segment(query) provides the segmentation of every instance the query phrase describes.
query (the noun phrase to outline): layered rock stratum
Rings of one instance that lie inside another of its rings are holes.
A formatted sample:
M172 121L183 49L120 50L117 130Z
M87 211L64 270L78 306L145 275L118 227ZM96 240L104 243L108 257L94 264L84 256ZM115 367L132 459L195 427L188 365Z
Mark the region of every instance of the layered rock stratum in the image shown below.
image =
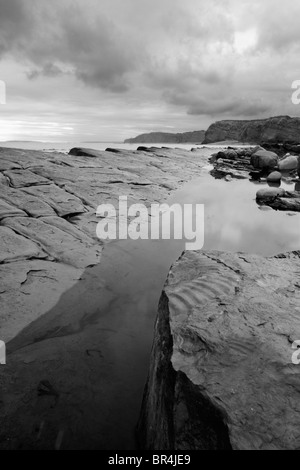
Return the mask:
M171 268L168 279L161 297L156 325L148 382L145 391L139 427L140 444L143 449L179 451L217 449L251 450L300 449L300 405L299 401L300 379L300 366L292 363L293 342L300 339L300 251L268 258L251 255L214 252L186 252Z

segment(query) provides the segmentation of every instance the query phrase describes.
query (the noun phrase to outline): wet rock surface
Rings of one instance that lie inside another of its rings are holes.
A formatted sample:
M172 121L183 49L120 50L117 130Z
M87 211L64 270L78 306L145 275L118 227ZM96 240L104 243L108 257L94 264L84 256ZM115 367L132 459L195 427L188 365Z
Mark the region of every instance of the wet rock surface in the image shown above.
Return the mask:
M157 301L156 295L151 300L152 310L148 313L148 304L137 286L143 285L125 249L120 249L112 256L115 250L113 242L109 248L109 255L103 253L104 243L96 237L96 208L103 203L112 203L117 207L119 196L128 196L128 203L143 202L147 207L153 202L163 202L175 188L196 176L207 162L202 153L179 150L153 148L147 151L131 152L119 150L95 151L88 149L74 149L70 155L8 149L0 149L0 301L0 339L6 342L7 364L0 368L0 449L135 449L134 429L138 418L138 409L146 376L146 365ZM165 274L155 272L155 277L162 286ZM142 251L139 257L141 263L148 258ZM128 291L134 287L131 306Z
M299 366L292 364L293 342L300 338L300 251L270 258L241 254L228 254L220 252L186 252L172 267L161 298L156 326L148 381L145 391L139 426L140 446L152 450L253 449L299 449L300 443Z
M0 148L0 249L0 338L7 342L8 365L0 371L0 449L91 449L134 448L133 437L128 435L128 422L133 419L131 409L140 400L142 387L132 393L129 383L134 382L138 361L144 362L145 329L150 330L144 317L138 315L143 308L143 294L134 287L135 322L131 321L133 306L125 319L122 315L124 306L117 303L119 297L127 299L128 278L133 275L132 285L139 286L141 281L126 257L126 249L117 250L114 260L102 253L104 243L96 238L96 207L102 203L118 204L119 195L128 195L128 203L143 202L147 207L153 202L162 202L184 182L196 177L206 163L202 152L153 147L137 151L73 149L70 155ZM198 383L193 383L182 368L176 372L170 367L173 337L168 333L169 319L164 317L164 332L155 339L161 360L158 370L153 369L162 389L167 393L162 401L155 380L151 385L153 394L151 399L157 408L149 432L158 424L157 437L164 436L159 445L180 448L234 448L223 408L219 410L207 395L199 397ZM207 290L218 299L220 292L213 287L215 275L223 275L218 287L224 286L225 294L231 296L239 274L224 266L216 261L213 277L207 267L206 275L210 286ZM188 323L189 333L183 337L182 349L184 357L196 357L200 360L205 347L197 344L199 331L190 332ZM172 386L176 386L177 419L170 427L165 417L165 407L173 414ZM278 272L282 276L282 263L290 262L289 269L293 275L294 262L282 258L271 273L277 283ZM107 288L103 279L111 278L111 286L116 284L116 269L124 274L115 292ZM198 268L196 257L191 262L185 275L187 283ZM230 151L228 161L238 163L244 152ZM160 311L165 312L169 294L166 289L160 304ZM198 306L198 294L203 286L201 280L193 285ZM252 258L245 255L241 265L252 266ZM156 445L144 434L144 446ZM288 298L294 294L290 284L286 289ZM290 409L279 403L289 419ZM292 393L290 393L291 407L296 416ZM295 283L295 301L299 302L297 287ZM179 299L183 316L186 309ZM253 284L258 273L253 270ZM215 360L223 364L220 354ZM136 342L141 352L137 357ZM124 346L124 336L130 338ZM144 257L141 249L139 261ZM141 424L141 436L145 433ZM129 267L121 271L128 262Z
M212 176L216 178L226 178L227 174L234 178L241 179L245 179L249 178L249 172L254 169L251 163L251 156L255 149L253 148L237 149L228 148L227 150L223 150L215 154L211 157L211 161L213 164L214 168L211 172Z
M83 269L96 265L100 262L103 243L96 237L96 226L99 220L96 216L97 206L104 203L118 204L119 195L127 195L129 203L143 202L147 205L165 200L171 191L195 176L203 164L197 156L197 152L155 148L145 151L128 151L124 150L95 151L91 149L73 148L68 155L55 152L51 153L47 152L0 148L0 216L1 276L18 279L21 261L22 265L21 273L26 272L26 266L30 266L29 272L34 272L34 280L50 288L43 291L43 295L57 300L57 296L72 284L60 280L72 272L73 284L77 281ZM0 327L0 338L4 341L8 341L28 323L39 315L43 315L52 304L51 299L45 299L44 303L39 302L39 292L33 289L27 296L20 292L20 283L11 283L9 294L11 300L7 303L6 291L0 293L0 299L4 298L1 309L1 317L11 319ZM47 271L52 271L53 279L44 275L45 269L40 269L41 260L48 265ZM36 302L31 301L35 294ZM22 321L16 321L21 317Z
M299 172L300 164L300 156L287 154L280 158L276 153L259 147L241 148L230 148L223 150L215 154L211 158L211 162L214 167L211 172L212 176L229 181L233 178L238 179L248 179L259 182L267 182L270 186L270 190L266 189L257 191L257 201L259 205L269 206L275 210L290 211L300 212ZM294 188L289 191L281 189L272 191L272 186L280 186L282 181L290 183L295 183Z
M257 192L256 198L259 205L263 205L268 206L275 210L290 211L300 212L300 191L286 191L282 189L271 188L264 190L264 189Z

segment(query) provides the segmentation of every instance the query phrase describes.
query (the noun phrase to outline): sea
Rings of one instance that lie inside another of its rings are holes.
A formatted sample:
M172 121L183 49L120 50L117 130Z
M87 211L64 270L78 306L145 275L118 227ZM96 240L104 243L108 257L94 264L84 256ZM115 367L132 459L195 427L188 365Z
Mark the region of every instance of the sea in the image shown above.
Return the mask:
M91 148L97 150L105 150L108 148L131 150L135 150L140 146L153 147L151 146L160 147L178 148L182 149L189 150L193 148L205 148L220 149L227 145L242 147L243 145L232 142L226 142L226 143L203 145L195 143L179 144L154 143L144 144L130 144L122 142L87 142L89 141L78 142L74 141L66 142L26 141L4 141L0 143L0 147L13 148L29 150L37 150L51 152L57 152L68 153L72 148L76 147Z

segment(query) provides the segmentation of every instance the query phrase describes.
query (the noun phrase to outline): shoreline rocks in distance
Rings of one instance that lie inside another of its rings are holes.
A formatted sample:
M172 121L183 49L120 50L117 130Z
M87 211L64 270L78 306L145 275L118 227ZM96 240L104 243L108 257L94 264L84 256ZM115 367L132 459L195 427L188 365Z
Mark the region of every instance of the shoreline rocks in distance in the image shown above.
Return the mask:
M142 144L149 144L153 143L156 144L160 143L171 144L177 143L180 144L184 143L189 144L201 144L205 137L205 133L204 129L199 131L193 131L181 133L175 133L154 132L142 134L130 139L127 139L123 142L131 144L133 143Z
M211 173L215 178L224 179L229 182L232 178L241 179L250 179L258 182L263 181L267 182L270 186L281 186L281 180L295 182L295 191L282 191L275 193L267 189L258 191L256 199L259 206L268 206L276 210L300 212L300 193L299 188L300 178L300 155L294 155L288 154L280 158L275 152L259 147L250 147L234 148L230 147L213 155L210 160L214 167Z

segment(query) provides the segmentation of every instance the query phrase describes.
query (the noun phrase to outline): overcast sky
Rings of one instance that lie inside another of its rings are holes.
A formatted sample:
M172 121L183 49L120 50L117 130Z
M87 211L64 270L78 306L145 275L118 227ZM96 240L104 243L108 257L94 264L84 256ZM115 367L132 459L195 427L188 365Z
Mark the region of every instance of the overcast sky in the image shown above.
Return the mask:
M251 119L285 114L300 116L300 107L291 103L292 82L300 78L300 2L295 0L63 0L0 0L0 79L7 83L7 105L0 105L0 139L71 141L89 140L120 141L143 132L157 131L174 132L205 129L211 123L220 119Z

